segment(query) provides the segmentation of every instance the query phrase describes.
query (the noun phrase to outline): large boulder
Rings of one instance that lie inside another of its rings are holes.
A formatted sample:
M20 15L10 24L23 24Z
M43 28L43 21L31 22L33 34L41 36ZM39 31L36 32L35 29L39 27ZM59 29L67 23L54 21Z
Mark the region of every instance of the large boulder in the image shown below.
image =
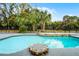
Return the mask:
M40 44L33 44L33 45L29 47L29 51L30 51L32 55L40 56L45 55L48 53L48 47L46 45Z

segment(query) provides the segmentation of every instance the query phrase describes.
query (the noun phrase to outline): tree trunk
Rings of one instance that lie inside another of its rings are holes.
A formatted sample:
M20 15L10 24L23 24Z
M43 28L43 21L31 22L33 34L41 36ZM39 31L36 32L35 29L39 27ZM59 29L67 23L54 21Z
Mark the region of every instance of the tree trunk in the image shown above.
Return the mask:
M76 31L77 33L77 28Z
M45 22L44 22L42 27L42 31L45 31Z
M33 24L33 31L35 31L35 24Z

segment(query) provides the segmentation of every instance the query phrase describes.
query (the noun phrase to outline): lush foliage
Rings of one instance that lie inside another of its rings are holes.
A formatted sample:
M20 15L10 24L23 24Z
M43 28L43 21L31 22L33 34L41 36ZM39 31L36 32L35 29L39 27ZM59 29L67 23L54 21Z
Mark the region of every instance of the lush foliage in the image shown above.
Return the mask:
M19 32L25 33L26 31L26 26L23 25L19 27Z
M65 30L66 32L66 30L70 31L71 30L75 30L75 31L79 30L79 17L75 16L72 16L66 15L63 17L63 21L52 22L51 20L51 16L50 12L49 14L47 10L43 11L36 8L31 7L31 6L32 5L23 3L19 4L13 3L9 4L5 3L6 4L3 3L1 4L0 5L0 30L3 29L1 30L5 29L8 30L9 29L14 30L18 29L20 33L21 32L26 32L26 30L29 31L38 31L40 28L41 31L50 30Z

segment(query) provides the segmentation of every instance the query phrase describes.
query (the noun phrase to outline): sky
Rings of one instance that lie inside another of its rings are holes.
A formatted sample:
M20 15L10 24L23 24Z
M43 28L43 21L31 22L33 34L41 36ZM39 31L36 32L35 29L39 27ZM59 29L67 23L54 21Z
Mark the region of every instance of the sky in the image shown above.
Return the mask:
M52 19L50 20L55 21L62 21L64 15L77 16L79 16L79 3L31 3L31 6L35 7L39 9L46 10L50 13L51 13L52 17Z

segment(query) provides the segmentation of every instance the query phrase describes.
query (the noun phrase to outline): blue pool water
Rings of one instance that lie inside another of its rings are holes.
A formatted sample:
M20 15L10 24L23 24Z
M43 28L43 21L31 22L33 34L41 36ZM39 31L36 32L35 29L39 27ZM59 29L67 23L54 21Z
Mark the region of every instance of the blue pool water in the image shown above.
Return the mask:
M31 45L34 44L38 43L42 44L46 44L49 48L78 48L79 46L79 38L70 37L68 36L56 36L52 37L44 36L16 36L14 37L7 38L5 39L0 41L0 53L4 54L8 54L18 52L27 48Z

